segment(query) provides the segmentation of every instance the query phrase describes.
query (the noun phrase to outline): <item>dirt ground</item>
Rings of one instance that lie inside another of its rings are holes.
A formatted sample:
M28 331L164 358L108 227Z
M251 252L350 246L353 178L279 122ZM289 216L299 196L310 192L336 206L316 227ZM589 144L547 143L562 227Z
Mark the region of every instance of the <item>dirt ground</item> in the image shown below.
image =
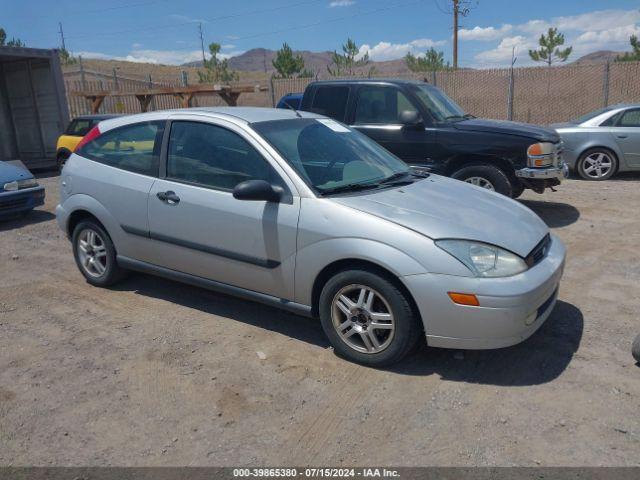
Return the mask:
M47 189L47 203L25 219L0 225L0 465L111 465L144 466L177 465L253 466L482 465L625 466L640 465L640 369L630 356L631 341L640 331L640 175L599 183L568 180L555 193L525 194L523 202L536 211L567 244L569 256L558 305L545 325L525 343L503 350L468 352L422 348L395 368L384 371L365 368L337 358L330 349L318 322L255 304L149 276L135 275L113 290L88 286L74 264L69 243L57 227L53 213L57 198L57 177L41 178Z

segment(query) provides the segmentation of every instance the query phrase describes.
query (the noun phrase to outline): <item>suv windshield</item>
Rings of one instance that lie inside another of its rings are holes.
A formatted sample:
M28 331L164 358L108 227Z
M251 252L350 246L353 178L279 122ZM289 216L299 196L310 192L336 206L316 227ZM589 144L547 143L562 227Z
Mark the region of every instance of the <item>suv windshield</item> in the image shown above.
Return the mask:
M405 181L413 181L409 167L403 162L366 136L333 120L321 118L317 119L306 118L304 119L281 120L253 123L252 127L275 148L313 189L321 194L336 193L351 190L358 190L370 188L379 188L385 185L391 185L405 177Z
M468 117L465 113L463 109L439 89L426 85L413 85L413 92L426 107L432 115L436 121L463 120Z

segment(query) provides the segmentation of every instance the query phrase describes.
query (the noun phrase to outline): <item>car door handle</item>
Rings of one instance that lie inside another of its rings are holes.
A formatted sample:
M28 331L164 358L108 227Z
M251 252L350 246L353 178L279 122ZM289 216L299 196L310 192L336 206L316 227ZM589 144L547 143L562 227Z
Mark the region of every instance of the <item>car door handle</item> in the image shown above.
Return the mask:
M619 138L623 139L628 137L628 135L616 135L618 139Z
M180 202L180 198L172 191L167 191L165 192L159 192L156 194L159 199L164 202L168 204L173 205L177 204Z

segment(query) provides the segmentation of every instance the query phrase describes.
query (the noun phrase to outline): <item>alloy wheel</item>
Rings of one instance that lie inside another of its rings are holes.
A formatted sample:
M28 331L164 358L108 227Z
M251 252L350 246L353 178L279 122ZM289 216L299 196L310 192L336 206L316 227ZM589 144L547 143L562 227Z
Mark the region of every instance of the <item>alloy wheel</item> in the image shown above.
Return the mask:
M395 322L393 314L388 302L379 292L367 286L353 284L344 287L335 294L332 304L331 316L333 325L341 340L351 348L359 352L371 354L379 353L387 348L393 339L395 330Z
M101 277L107 271L107 253L104 240L99 233L91 229L86 229L81 231L78 237L78 255L80 264L85 272L89 275L96 278Z
M584 158L583 169L584 173L589 177L595 179L600 179L608 175L613 167L613 161L610 155L604 152L595 152Z
M488 180L486 178L474 176L475 177L470 177L464 180L467 184L468 183L493 191L495 191L495 188L493 184Z

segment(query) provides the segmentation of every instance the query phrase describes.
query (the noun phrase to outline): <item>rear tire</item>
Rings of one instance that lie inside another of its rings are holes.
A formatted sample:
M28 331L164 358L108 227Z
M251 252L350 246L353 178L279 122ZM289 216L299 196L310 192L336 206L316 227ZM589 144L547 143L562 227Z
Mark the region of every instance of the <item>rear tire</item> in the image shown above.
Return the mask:
M597 181L602 181L610 179L616 172L618 168L618 160L615 154L611 151L605 148L598 147L587 150L580 156L576 164L576 170L580 177L586 180Z
M322 327L338 355L350 360L367 366L384 367L398 362L412 350L421 336L423 329L411 302L399 288L387 279L371 271L358 269L340 272L330 279L323 288L319 300L319 310Z
M73 254L78 268L89 284L100 287L108 287L122 280L126 275L126 271L118 267L115 248L108 234L96 221L86 220L81 222L75 227L72 237Z
M507 175L499 168L491 164L485 163L466 166L454 172L451 176L452 178L476 185L509 197L513 197L513 187Z

